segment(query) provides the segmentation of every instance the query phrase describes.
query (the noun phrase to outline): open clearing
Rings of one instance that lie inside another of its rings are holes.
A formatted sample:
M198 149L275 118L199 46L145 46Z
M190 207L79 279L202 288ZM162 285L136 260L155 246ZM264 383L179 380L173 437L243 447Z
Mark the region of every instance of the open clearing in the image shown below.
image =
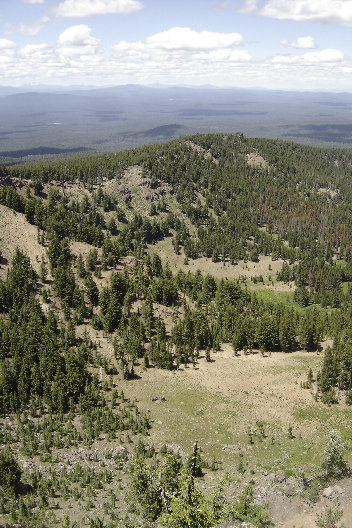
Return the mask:
M30 257L31 263L34 269L38 272L40 267L41 257L45 252L45 248L40 245L37 240L37 230L36 226L29 224L22 213L17 213L0 204L0 250L2 254L2 264L0 267L0 277L5 280L7 270L15 253L16 248L22 250L26 255Z
M275 279L277 272L281 270L284 261L282 259L272 260L271 256L260 256L260 262L242 261L235 265L228 262L213 262L210 258L200 257L195 260L189 260L189 264L184 264L185 256L183 250L179 255L175 254L170 237L165 239L150 247L150 253L154 252L159 254L164 263L168 262L172 272L176 273L180 269L187 273L188 271L195 273L198 269L203 275L209 274L219 279L236 279L247 278L262 275L264 280L268 281L270 277ZM288 285L280 285L286 291L292 291Z
M284 472L285 476L297 475L300 467L308 476L315 466L320 466L328 432L333 428L339 430L346 441L352 440L351 420L352 410L342 402L338 406L328 407L314 400L314 390L301 389L300 383L307 379L308 368L312 368L315 376L320 367L322 354L309 352L276 353L263 357L260 353L235 357L231 345L224 345L221 351L213 355L214 361L208 363L202 356L196 368L191 367L177 371L167 371L150 368L137 370L140 379L121 383L127 397L136 398L140 407L149 411L152 420L151 441L157 445L168 444L185 456L189 453L195 440L199 441L205 459L208 463L219 462L220 472L207 472L203 486L212 486L217 479L226 475L231 483L230 488L233 492L242 487L243 483L253 478L257 486L267 487L269 491L266 496L273 520L286 528L315 527L316 512L322 508L323 501L311 507L299 497L284 497L271 488L267 475ZM352 513L349 506L351 481L346 480L344 497L346 501L345 520L352 519ZM242 455L246 470L242 476L237 469ZM264 424L265 438L259 438L258 421ZM254 433L252 445L249 440L248 428ZM288 429L291 424L294 438L289 438Z
M318 463L320 447L324 444L327 431L334 426L349 436L345 420L352 417L352 410L342 403L338 406L328 407L314 400L314 390L301 389L301 381L306 381L309 368L316 374L321 364L322 354L302 351L291 353L273 353L264 357L260 353L235 356L231 346L225 344L220 352L213 354L213 361L207 363L202 356L196 368L190 367L172 371L150 368L137 370L142 379L122 382L123 389L128 396L137 398L142 408L150 410L154 426L152 433L154 440L161 445L165 442L183 446L189 450L195 439L199 439L203 449L210 456L227 455L227 445L243 444L248 451L248 427L255 429L258 420L265 424L267 438L264 449L251 448L251 457L261 464L271 466L278 451L278 444L269 442L272 437L277 438L281 448L287 448L293 465L304 460L303 445L305 454L309 449L309 464ZM288 425L292 425L295 439L288 441L287 433ZM152 403L152 397L165 397L165 402ZM231 465L231 455L226 462Z

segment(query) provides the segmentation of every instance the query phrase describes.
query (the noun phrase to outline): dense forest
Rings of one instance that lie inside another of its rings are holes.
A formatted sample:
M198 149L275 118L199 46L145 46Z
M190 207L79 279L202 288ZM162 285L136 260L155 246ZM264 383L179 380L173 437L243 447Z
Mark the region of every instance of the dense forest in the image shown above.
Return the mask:
M77 511L91 512L84 523L92 527L146 526L209 527L226 520L247 521L258 527L272 526L267 508L254 500L254 485L249 478L235 499L229 500L220 483L211 493L197 484L204 471L216 471L216 464L205 460L197 443L186 457L167 446L155 446L147 439L153 426L148 414L122 392L121 382L135 383L147 369L163 369L171 372L198 366L201 357L211 364L224 344L230 344L234 355L270 354L325 350L316 376L309 370L306 381L296 388L314 391L314 401L327 406L340 403L348 409L352 402L352 154L351 150L321 149L279 141L220 135L201 135L119 153L23 166L0 167L0 203L4 210L20 216L37 231L36 242L43 253L35 264L20 247L11 248L11 261L5 257L10 248L1 247L3 277L0 281L0 414L1 520L23 526L81 526L83 522ZM276 274L269 274L269 282L290 289L290 302L264 297L255 286L265 283L262 273L228 278L225 270L269 258L281 264ZM349 472L342 455L331 462L331 449L344 451L335 435L318 474L303 481L305 487L322 485ZM83 465L72 463L69 471L58 467L60 455L81 449L90 450L102 439L110 443L104 463ZM204 260L224 270L222 277L190 266ZM159 244L170 239L172 248L166 260L158 251ZM247 432L250 445L254 437L267 438L260 422L256 431ZM109 343L111 354L101 351L94 334ZM178 269L171 269L169 261L179 256L184 264ZM103 514L94 515L94 502L103 500ZM35 461L30 468L20 463L23 458Z

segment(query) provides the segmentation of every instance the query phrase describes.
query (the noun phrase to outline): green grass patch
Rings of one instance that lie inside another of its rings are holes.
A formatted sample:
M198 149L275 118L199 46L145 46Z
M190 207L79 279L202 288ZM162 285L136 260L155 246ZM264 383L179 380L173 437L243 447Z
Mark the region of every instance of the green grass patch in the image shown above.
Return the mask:
M275 286L273 286L273 289L257 289L253 291L261 301L279 304L283 304L287 306L295 309L301 313L303 313L313 307L320 311L324 313L331 314L335 309L330 307L324 308L318 304L311 304L306 307L301 307L298 303L294 301L294 291L287 292L275 291Z
M347 264L346 260L338 259L335 261L337 265L343 268L344 268L348 265Z
M352 286L352 282L343 282L341 286L342 288L343 293L346 295L348 293L349 287L351 287Z
M284 292L276 291L273 289L256 289L255 292L256 296L261 300L266 302L279 303L294 307L299 310L305 310L297 303L293 300L294 296L294 292Z

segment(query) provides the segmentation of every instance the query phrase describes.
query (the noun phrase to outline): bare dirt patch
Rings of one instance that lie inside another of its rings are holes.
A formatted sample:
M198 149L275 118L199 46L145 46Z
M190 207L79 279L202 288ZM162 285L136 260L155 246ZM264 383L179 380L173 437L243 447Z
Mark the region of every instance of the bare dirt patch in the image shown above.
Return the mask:
M338 191L326 187L322 187L318 189L318 194L325 194L332 198L336 197L338 195Z
M247 154L247 160L249 165L253 167L265 168L269 166L268 162L261 156L258 153L255 152Z
M37 242L37 230L36 226L29 224L23 213L18 213L0 204L0 246L4 263L0 268L0 276L2 279L6 278L7 269L9 268L17 247L30 258L33 267L38 273L42 257L45 253L46 249Z
M159 180L150 178L144 174L142 167L136 165L126 169L121 178L107 181L103 183L103 189L110 194L115 195L120 199L119 207L123 209L128 219L131 219L135 211L145 217L150 217L150 212L151 204L157 205L163 198L167 202L169 210L176 212L179 216L184 217L180 210L179 205L172 193L171 187L166 183ZM162 218L165 213L158 213Z
M286 519L279 523L282 528L316 528L317 515L321 513L332 505L330 499L323 499L314 505L304 505L302 510L302 503L300 506L301 511L296 512L290 511L286 512ZM345 528L352 526L352 508L350 488L351 488L351 479L347 479L343 482L339 482L339 486L343 489L343 494L340 499L341 507L343 511L343 516L342 521ZM286 509L284 505L284 510Z
M201 146L190 141L186 141L185 144L189 146L191 149L195 151L203 154L205 160L206 159L210 159L216 164L218 164L219 163L217 159L213 157L209 150L207 151L202 147Z
M59 191L60 195L62 195L78 201L81 201L84 196L90 197L90 193L87 189L84 183L77 180L73 181L57 181L53 180L48 183L44 185L43 193L42 198L44 202L47 200L43 197L46 195L48 196L51 190L55 189ZM97 185L93 185L94 188L97 188Z
M99 258L101 254L101 250L85 242L71 241L70 244L70 250L77 258L80 253L84 259L85 259L91 250L96 249L98 254Z

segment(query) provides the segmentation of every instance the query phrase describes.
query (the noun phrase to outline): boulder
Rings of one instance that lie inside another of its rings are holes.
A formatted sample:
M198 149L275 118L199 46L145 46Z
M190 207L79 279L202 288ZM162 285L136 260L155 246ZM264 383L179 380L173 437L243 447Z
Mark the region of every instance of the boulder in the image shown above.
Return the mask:
M281 483L285 482L286 478L285 480L285 475L283 471L281 470L279 471L278 471L276 475L276 479L277 479L279 483Z
M323 497L331 499L335 495L332 487L327 487L329 488L325 488L322 493Z
M343 490L340 485L335 485L333 488L334 492L337 497L337 495L341 495L343 494Z
M296 490L295 486L291 485L289 485L285 487L283 493L286 497L291 497L296 494Z
M322 494L324 498L333 499L343 494L343 489L338 485L334 485L336 486L326 488L324 489Z

